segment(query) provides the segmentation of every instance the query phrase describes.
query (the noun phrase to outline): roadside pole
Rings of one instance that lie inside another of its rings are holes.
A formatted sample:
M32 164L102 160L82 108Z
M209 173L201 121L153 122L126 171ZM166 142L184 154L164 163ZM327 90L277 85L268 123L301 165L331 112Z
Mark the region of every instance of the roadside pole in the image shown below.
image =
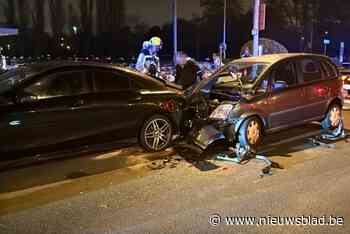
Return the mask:
M173 38L174 42L173 47L174 51L172 52L174 53L173 60L174 65L176 65L176 56L178 49L178 41L177 24L178 26L177 17L177 0L173 0Z
M222 43L223 49L222 60L223 62L223 59L226 59L227 42L227 0L224 0L224 14L223 31L223 45Z
M339 62L342 64L344 62L344 58L345 44L346 43L342 42L340 44L340 49Z
M253 39L253 56L258 56L259 54L259 29L260 11L260 0L254 0L254 17L253 22L254 20L252 33Z

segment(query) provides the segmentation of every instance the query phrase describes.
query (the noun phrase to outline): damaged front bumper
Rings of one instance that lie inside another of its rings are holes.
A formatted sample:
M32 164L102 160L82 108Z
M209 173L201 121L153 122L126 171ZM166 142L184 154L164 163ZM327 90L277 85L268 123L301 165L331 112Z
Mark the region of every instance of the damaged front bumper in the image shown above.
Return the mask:
M231 123L223 122L212 122L214 123L209 123L196 130L193 131L192 137L192 141L196 146L200 147L203 151L205 150L211 145L216 142L221 141L225 141L228 143L234 143L236 139L235 124Z

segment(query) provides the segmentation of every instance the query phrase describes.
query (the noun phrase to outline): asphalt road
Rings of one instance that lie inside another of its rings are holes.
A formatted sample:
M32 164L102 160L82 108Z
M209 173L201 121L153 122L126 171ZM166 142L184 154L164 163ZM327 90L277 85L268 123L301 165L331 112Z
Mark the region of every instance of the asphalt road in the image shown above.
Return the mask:
M272 136L267 140L264 150L271 160L281 167L272 170L272 176L260 177L261 169L266 166L261 161L253 160L243 165L228 164L216 161L184 160L176 156L176 152L172 150L160 154L146 154L136 146L107 153L50 162L0 173L0 233L183 233L344 233L350 233L350 185L350 144L343 140L335 143L335 148L315 147L306 141L307 134L318 134L318 126L309 125ZM307 218L314 217L314 222L330 221L330 225L306 225L305 220L303 225L281 225L285 217L294 218ZM272 225L226 225L226 217L248 217L250 221L271 221ZM350 112L345 112L346 128L350 129ZM211 215L214 221L222 221L215 226L208 222ZM277 217L281 217L278 226L273 224Z

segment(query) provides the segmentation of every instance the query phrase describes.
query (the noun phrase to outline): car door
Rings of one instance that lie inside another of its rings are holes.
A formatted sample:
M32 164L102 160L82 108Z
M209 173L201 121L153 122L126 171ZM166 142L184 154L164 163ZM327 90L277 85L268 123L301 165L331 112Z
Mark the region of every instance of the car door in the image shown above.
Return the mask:
M270 84L270 88L268 100L269 112L269 123L271 130L276 130L291 126L298 123L298 122L302 121L302 116L300 116L300 110L303 105L303 99L305 94L302 88L300 88L300 84L296 70L296 65L294 61L287 61L280 64L273 68L270 74L271 78Z
M321 61L313 58L306 58L299 61L299 68L304 86L306 94L306 101L307 101L304 113L303 113L306 119L315 119L322 118L325 113L326 113L327 103L331 94L331 83L334 82L330 79L326 79L327 75L322 68ZM336 76L332 78L337 78Z
M142 99L141 95L132 85L131 79L124 72L112 69L97 68L89 72L93 80L94 88L94 95L90 96L92 105L90 110L93 110L92 116L96 124L96 129L95 133L97 134L109 132L114 133L114 139L121 138L125 138L137 136L138 132L136 127L139 119L142 114L137 112L137 109L134 105Z
M44 146L57 144L63 142L79 138L84 135L85 128L87 123L83 121L84 113L85 95L90 91L85 79L85 72L81 70L61 70L41 75L33 78L15 90L16 101L6 107L6 111L2 112L1 129L1 142L0 151L11 151Z

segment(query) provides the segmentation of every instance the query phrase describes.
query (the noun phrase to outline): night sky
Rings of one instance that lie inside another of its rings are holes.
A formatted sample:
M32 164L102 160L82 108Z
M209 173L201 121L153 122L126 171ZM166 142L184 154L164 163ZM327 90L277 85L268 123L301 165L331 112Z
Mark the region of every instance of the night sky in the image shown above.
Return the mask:
M148 25L162 25L171 21L172 13L172 0L126 0L127 16L131 24L135 17L139 19L140 23L142 21ZM201 15L200 0L178 0L178 11L179 17L189 19L194 15Z

